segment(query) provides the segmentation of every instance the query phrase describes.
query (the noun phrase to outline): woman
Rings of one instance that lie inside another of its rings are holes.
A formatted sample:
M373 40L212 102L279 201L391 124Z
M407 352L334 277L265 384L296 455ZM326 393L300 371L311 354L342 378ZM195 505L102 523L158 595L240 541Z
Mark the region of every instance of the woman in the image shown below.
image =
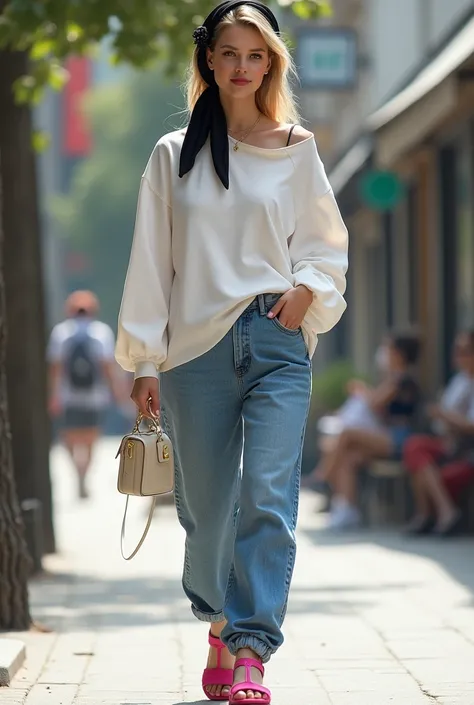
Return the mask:
M365 383L356 380L351 383L351 393L358 396L377 417L381 426L368 429L354 426L344 429L338 437L329 456L324 458L325 479L329 482L333 491L332 507L329 523L330 528L338 530L352 528L359 525L361 517L357 504L357 471L366 463L376 458L400 459L405 441L413 432L419 406L420 391L412 370L418 358L419 344L417 338L409 335L395 335L388 338L378 351L377 358L378 365L384 373L384 379L376 388L370 388Z
M458 371L446 388L439 403L429 407L428 413L433 422L434 435L417 435L410 439L404 447L404 463L410 474L415 502L415 515L406 530L410 534L425 534L433 530L440 536L450 536L459 529L462 519L459 501L463 493L474 480L474 330L462 332L457 336L454 346L454 366Z
M295 556L295 531L302 442L309 404L311 380L310 360L319 334L335 326L345 308L344 295L348 239L311 133L295 125L297 115L288 80L291 60L272 12L265 5L251 1L221 3L194 33L196 44L187 91L192 115L187 130L168 134L158 143L147 166L140 191L136 229L120 317L117 360L136 375L132 398L143 413L149 400L160 414L177 451L176 506L187 536L183 584L197 619L210 623L208 663L202 678L208 699L250 703L270 703L270 692L262 685L263 665L284 641L281 632Z

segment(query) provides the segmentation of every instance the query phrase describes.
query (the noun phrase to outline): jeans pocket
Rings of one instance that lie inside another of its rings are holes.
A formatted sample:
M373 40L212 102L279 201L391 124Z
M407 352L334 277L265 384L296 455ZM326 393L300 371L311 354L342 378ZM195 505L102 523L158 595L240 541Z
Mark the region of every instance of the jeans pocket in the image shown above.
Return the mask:
M296 329L290 329L286 327L281 323L277 317L276 317L272 319L269 319L274 323L277 328L288 335L294 336L298 336L301 332L301 326Z

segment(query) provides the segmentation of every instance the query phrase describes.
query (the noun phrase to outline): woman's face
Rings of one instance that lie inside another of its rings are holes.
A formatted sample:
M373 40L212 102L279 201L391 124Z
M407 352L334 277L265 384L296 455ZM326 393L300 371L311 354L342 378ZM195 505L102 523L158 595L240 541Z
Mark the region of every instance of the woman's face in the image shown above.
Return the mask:
M385 339L379 347L376 353L376 361L380 371L382 372L389 373L395 372L406 366L404 359L399 350L394 345L390 339Z
M455 368L468 374L474 374L474 350L469 335L462 333L457 336L454 346L453 355Z
M267 45L261 35L256 29L239 25L234 25L225 28L220 34L213 51L208 50L208 60L209 66L214 72L216 82L222 92L230 97L237 98L245 98L256 93L270 68L271 62Z

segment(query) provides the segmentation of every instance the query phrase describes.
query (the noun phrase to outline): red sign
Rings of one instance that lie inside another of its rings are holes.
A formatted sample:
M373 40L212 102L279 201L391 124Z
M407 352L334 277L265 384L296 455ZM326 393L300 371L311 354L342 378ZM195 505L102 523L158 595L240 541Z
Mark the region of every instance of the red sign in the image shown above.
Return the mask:
M82 57L70 57L66 63L66 68L70 74L70 78L65 88L63 95L63 152L69 156L84 156L88 154L92 147L91 135L82 108L82 103L84 96L91 86L91 63L89 59Z

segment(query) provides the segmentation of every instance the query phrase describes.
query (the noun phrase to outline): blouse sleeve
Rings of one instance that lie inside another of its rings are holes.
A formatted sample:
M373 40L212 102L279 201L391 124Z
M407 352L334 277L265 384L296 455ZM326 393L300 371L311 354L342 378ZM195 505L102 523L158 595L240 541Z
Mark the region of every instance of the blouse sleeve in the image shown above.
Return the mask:
M294 276L294 286L305 285L313 294L313 301L304 318L315 334L324 333L333 328L340 319L346 308L346 303L343 296L346 288L346 274L348 266L348 233L343 221L314 142L313 150L308 161L299 172L302 182L301 196L296 226L289 245L289 250Z
M162 196L157 193L150 181L148 167L141 181L132 248L119 317L117 342L115 353L116 360L124 370L133 371L136 377L151 376L158 376L158 370L167 357L168 339L167 329L169 314L169 304L174 273L172 261L171 238L171 209Z

